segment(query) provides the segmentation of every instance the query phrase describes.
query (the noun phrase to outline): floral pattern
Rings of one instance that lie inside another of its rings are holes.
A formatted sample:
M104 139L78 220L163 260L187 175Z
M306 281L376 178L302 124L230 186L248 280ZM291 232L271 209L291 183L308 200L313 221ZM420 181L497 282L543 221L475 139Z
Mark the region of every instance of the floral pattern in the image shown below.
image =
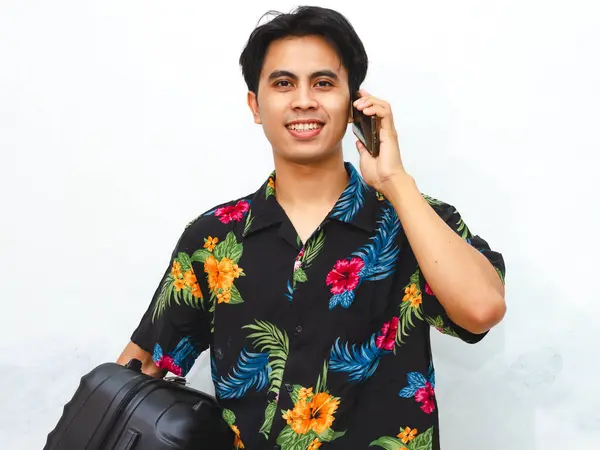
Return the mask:
M379 228L371 243L362 247L348 258L336 262L333 268L327 275L326 284L331 286L330 290L333 295L330 300L329 305L330 309L341 306L348 309L354 301L356 288L364 281L376 281L384 279L394 273L396 262L400 249L396 241L401 228L399 219L392 205L388 203L383 210Z
M371 443L370 446L377 446L389 450L433 450L433 426L420 434L416 428L405 427L400 429L400 432L394 437L382 437Z
M484 336L472 334L453 323L423 275L393 206L382 194L369 187L351 165L346 164L350 182L328 215L306 242L302 242L276 199L276 176L273 172L257 192L211 209L186 226L143 318L131 339L142 348L152 350L152 359L158 367L184 377L200 353L210 348L210 363L215 392L223 411L223 419L233 431L233 447L237 449L279 446L283 450L313 450L327 448L379 448L399 450L439 450L437 405L433 364L425 355L430 355L429 326L467 342L476 342ZM504 283L505 266L501 255L493 251L481 237L472 234L455 208L431 197L423 196L444 222L489 260ZM377 427L372 427L374 410L383 412L376 415Z
M191 342L190 338L187 336L180 340L174 350L165 354L159 343L155 344L152 357L158 368L167 370L177 376L181 376L189 371L195 359L199 356L199 352L194 347Z
M335 420L335 415L340 403L340 398L332 396L328 391L326 387L327 365L324 365L322 376L320 375L313 393L313 387L308 388L295 384L290 395L294 405L293 409L282 411L282 417L286 422L286 426L277 438L277 444L281 446L281 450L289 450L297 448L318 448L324 442L330 442L343 436L346 432L336 432L331 429Z
M433 365L431 362L427 376L425 376L418 372L409 372L407 375L407 381L408 385L401 390L398 395L404 398L410 398L414 397L415 401L421 404L422 411L427 414L431 414L435 409L435 394L434 390L435 384L435 375Z

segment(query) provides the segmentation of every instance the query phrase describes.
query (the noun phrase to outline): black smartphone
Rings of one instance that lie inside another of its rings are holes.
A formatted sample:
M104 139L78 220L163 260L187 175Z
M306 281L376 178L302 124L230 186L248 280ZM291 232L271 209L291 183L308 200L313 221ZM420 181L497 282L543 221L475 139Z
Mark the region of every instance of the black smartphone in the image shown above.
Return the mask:
M373 157L377 157L379 154L380 140L379 136L380 126L380 118L375 115L371 116L367 116L352 105L352 111L353 131L356 136L362 143ZM355 101L360 97L357 92L352 100Z

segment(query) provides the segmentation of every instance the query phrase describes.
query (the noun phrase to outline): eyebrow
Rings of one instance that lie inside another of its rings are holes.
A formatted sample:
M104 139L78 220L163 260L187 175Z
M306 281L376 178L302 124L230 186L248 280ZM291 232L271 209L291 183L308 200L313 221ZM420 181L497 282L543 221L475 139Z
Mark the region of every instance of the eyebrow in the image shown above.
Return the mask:
M299 77L295 74L289 71L285 70L276 70L269 75L268 79L271 81L278 78L283 77L290 78L297 81ZM315 72L310 75L311 80L312 79L320 77L328 77L337 80L339 76L334 72L330 70L321 70Z

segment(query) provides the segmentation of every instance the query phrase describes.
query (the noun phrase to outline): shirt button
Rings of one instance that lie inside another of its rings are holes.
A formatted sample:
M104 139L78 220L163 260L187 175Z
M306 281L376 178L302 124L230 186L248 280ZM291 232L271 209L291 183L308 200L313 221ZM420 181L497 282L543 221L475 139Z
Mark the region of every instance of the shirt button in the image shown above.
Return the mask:
M215 355L217 359L221 359L223 358L223 354L220 348L216 348L215 351Z
M297 334L298 334L302 333L303 329L304 328L300 325L297 325L295 329Z
M273 450L280 450L281 447L279 445L275 445L273 448Z
M285 387L287 391L287 392L291 393L293 390L294 389L292 385L290 384L286 384Z

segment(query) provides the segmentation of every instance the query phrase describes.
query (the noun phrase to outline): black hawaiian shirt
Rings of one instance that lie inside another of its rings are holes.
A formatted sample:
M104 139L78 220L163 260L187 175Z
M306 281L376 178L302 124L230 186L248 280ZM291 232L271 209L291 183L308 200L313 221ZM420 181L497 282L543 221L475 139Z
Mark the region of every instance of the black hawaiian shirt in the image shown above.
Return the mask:
M352 165L346 162L349 183L332 210L304 245L275 196L275 172L256 193L207 211L186 227L173 253L167 271L131 340L152 354L156 365L184 377L200 353L210 347L214 387L226 420L236 434L234 448L297 450L382 448L386 449L429 450L440 449L434 369L430 345L430 327L473 344L485 336L472 334L453 323L423 277L394 208L385 197L367 185ZM447 224L488 258L504 281L504 260L481 238L472 234L454 207L425 195L428 202Z

